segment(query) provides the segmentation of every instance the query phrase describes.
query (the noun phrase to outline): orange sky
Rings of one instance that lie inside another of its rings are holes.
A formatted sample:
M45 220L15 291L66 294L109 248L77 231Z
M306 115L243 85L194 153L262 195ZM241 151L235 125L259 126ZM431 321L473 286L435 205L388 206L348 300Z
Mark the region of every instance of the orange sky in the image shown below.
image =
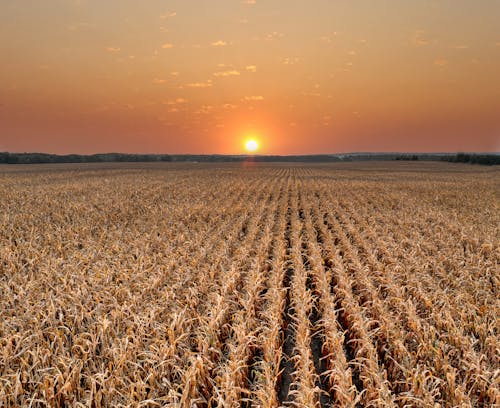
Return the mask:
M261 145L260 154L296 154L365 151L500 151L500 0L467 1L333 0L146 0L4 0L0 16L0 151L35 151L61 153L129 152L146 153L243 153L243 144L249 134L257 135Z

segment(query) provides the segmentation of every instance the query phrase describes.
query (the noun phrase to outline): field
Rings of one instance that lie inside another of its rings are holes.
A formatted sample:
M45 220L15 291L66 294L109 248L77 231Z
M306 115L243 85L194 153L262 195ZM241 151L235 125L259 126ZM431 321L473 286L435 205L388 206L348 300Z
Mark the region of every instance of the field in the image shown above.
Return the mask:
M0 166L0 406L149 407L272 407L292 405L303 407L488 407L500 404L499 275L500 245L500 169L458 164L408 163L346 163L331 165L269 164L125 164Z

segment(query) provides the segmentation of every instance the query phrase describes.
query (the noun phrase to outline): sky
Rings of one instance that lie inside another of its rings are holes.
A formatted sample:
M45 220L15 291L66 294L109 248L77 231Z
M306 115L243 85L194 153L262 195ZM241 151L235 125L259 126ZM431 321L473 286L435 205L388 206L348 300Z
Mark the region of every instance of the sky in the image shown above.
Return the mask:
M252 138L259 142L259 154L301 154L357 152L389 152L500 151L500 1L496 0L180 0L0 0L0 151L92 154L97 152L235 154L244 153L244 144Z

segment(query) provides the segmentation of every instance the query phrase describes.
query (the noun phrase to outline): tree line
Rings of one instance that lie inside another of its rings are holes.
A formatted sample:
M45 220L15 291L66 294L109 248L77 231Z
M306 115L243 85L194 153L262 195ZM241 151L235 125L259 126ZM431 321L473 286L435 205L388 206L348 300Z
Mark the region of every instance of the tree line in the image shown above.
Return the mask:
M74 163L130 162L241 162L250 160L257 162L307 162L311 163L355 161L371 161L375 160L388 161L394 160L401 161L444 161L456 163L465 163L487 165L500 165L500 153L395 153L363 153L283 156L275 155L257 156L249 155L198 155L184 154L180 155L164 154L141 154L107 153L88 155L80 155L76 154L60 155L44 153L18 153L0 152L0 164Z

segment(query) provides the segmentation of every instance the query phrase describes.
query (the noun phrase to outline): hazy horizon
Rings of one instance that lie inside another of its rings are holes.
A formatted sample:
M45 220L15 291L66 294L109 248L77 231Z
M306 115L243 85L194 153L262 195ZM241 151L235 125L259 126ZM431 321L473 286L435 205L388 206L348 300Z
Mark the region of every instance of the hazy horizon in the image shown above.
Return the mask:
M319 0L313 4L301 1L222 0L193 2L152 0L141 4L133 1L51 0L47 2L6 0L2 5L0 47L3 62L0 67L0 151L63 154L90 154L112 152L143 154L245 154L244 143L250 137L259 141L258 155L346 154L356 152L391 153L500 152L500 88L494 85L500 70L500 2L489 0L478 2L461 0L402 2L393 0L352 2Z

